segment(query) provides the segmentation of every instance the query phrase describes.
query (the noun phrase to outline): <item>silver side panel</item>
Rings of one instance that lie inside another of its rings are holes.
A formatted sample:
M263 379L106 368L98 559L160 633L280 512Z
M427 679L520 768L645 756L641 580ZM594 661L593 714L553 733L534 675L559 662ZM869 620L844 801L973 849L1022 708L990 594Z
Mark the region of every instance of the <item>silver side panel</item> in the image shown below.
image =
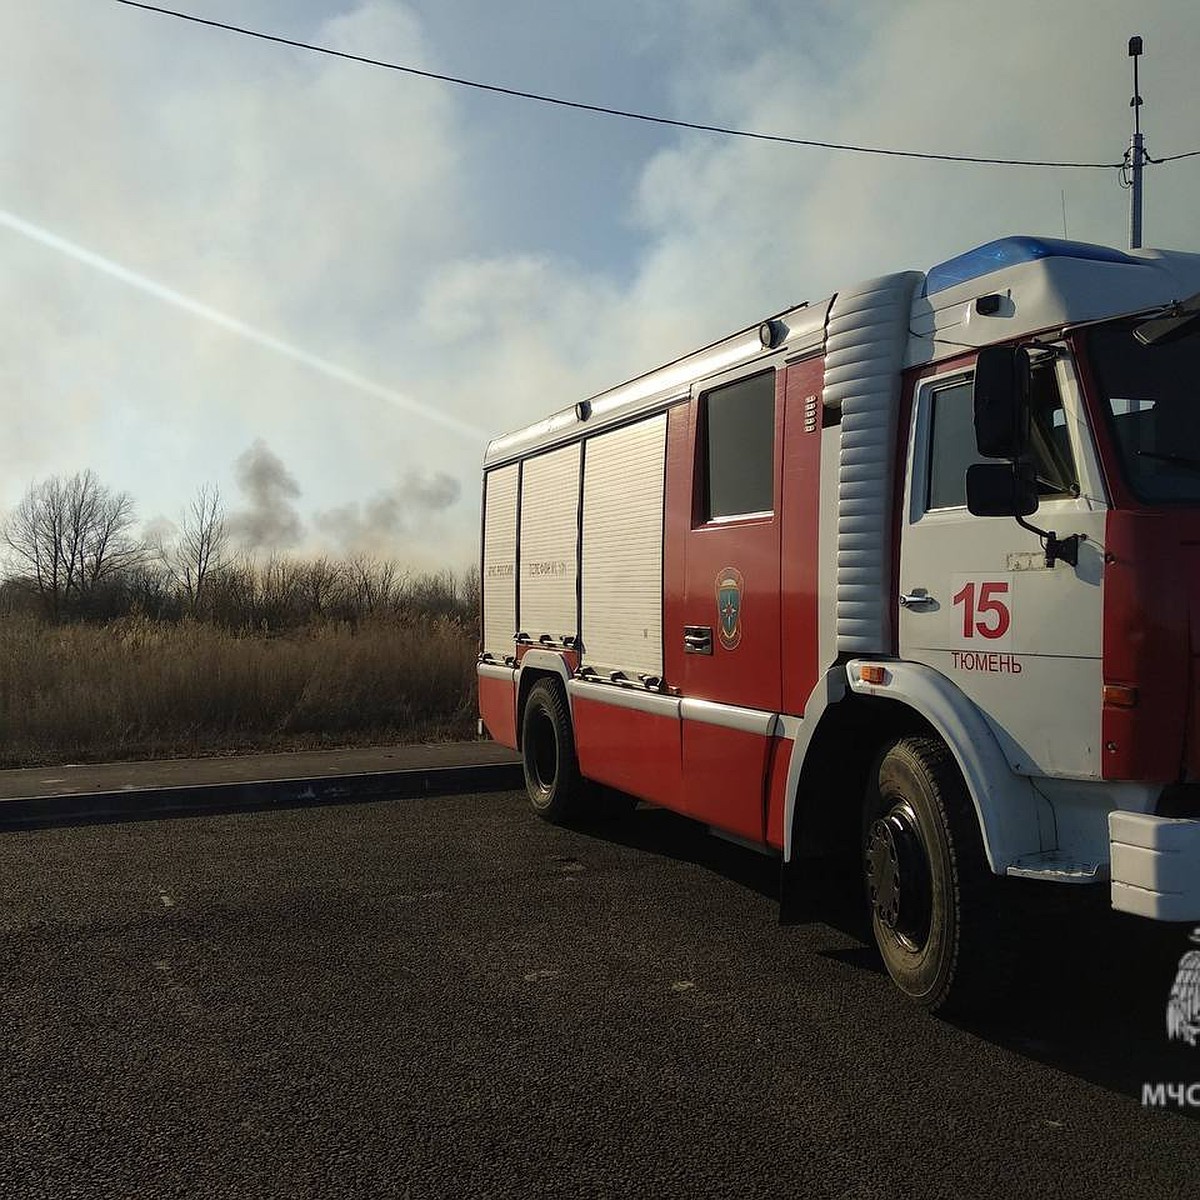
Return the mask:
M583 664L602 670L661 676L663 669L662 640L662 574L664 479L667 415L663 413L588 440L584 473L582 612Z
M567 682L568 695L572 699L578 698L662 717L679 719L681 700L645 691L638 688L626 688L609 684L599 684L573 679Z
M524 462L521 495L520 585L520 629L535 639L546 633L557 639L577 634L577 565L580 444L574 444L530 459Z
M483 601L483 650L500 658L513 654L516 626L516 531L518 463L488 472L486 479L482 577Z
M516 673L514 668L487 663L478 663L477 668L477 677L502 680L510 684L514 682Z
M684 698L681 702L680 713L683 720L720 727L757 735L765 738L777 735L778 714L754 709L749 709L708 701Z
M896 428L900 394L900 373L908 343L912 294L922 275L909 272L874 279L849 292L837 294L831 307L827 335L824 404L841 410L841 445L838 484L836 616L837 649L842 653L875 653L888 650L891 636L891 538Z

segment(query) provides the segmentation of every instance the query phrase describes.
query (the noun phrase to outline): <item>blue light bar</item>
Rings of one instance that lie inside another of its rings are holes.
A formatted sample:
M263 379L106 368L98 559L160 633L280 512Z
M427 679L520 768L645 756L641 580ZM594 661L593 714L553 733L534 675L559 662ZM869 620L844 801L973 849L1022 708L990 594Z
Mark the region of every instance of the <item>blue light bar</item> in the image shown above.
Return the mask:
M1141 260L1109 247L1060 239L1025 236L1011 236L993 241L932 267L927 273L924 294L929 296L951 287L1017 264L1053 257L1063 257L1101 262L1140 264Z

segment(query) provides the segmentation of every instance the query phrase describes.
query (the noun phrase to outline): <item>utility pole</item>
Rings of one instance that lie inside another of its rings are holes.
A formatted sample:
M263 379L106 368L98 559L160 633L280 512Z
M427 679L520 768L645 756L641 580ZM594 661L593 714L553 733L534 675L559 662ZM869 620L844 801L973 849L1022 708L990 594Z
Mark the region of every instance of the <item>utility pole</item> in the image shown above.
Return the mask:
M1143 102L1139 92L1138 73L1138 59L1144 49L1141 36L1132 36L1128 44L1128 54L1133 60L1133 72L1134 94L1130 102L1134 115L1134 131L1130 142L1129 155L1131 174L1129 230L1129 249L1137 249L1142 247L1142 220L1144 141L1140 126L1140 109Z

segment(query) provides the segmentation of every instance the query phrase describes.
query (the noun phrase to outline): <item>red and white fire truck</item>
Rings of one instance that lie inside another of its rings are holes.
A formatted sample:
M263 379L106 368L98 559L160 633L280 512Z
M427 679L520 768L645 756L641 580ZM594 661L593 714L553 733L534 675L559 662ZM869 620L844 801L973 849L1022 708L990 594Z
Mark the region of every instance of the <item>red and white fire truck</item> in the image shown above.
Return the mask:
M1009 877L1109 886L1114 908L1160 921L1200 921L1200 254L1121 250L1051 239L1009 236L921 272L890 274L784 313L489 444L484 461L480 713L493 738L521 752L533 809L554 822L582 817L608 788L676 811L782 858L785 879L808 855L847 845L861 864L874 932L891 977L908 996L931 1009L965 999L987 978Z

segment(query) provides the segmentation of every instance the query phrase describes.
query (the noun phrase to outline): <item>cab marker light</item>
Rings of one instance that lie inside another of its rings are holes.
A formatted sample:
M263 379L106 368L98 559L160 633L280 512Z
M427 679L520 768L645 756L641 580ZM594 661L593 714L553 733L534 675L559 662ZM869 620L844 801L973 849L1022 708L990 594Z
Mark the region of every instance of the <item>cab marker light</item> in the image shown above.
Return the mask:
M1138 691L1136 687L1125 685L1112 685L1103 685L1103 701L1105 705L1122 708L1132 708L1137 705Z

